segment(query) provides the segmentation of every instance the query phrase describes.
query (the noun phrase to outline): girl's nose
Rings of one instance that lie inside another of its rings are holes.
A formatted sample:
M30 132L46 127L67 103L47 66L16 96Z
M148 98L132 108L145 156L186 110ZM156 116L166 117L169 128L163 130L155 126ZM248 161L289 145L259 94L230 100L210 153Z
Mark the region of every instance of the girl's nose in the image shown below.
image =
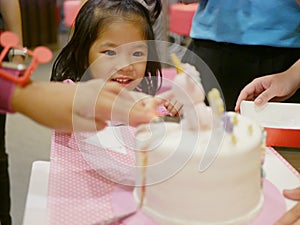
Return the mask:
M124 72L124 73L133 71L133 65L131 64L127 64L129 65L124 65L120 67L119 71Z
M131 58L127 56L123 56L119 58L119 64L118 68L119 66L118 70L122 72L131 72L133 69L133 65L130 59Z

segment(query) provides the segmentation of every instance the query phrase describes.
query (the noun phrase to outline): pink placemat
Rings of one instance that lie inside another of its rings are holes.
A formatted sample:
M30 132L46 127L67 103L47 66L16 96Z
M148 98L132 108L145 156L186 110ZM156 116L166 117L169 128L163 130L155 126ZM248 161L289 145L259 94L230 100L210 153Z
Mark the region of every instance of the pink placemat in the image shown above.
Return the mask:
M134 165L134 161L133 154L120 154L107 151L81 141L83 139L90 135L95 135L88 133L83 133L76 136L71 136L66 134L54 133L51 146L49 183L47 209L47 224L52 225L90 225L112 217L113 213L111 206L111 193L115 184L104 176L96 169L91 166L85 159L80 149L83 148L89 152L100 151L105 151L107 156L115 157L122 163L130 165ZM111 171L112 175L115 171Z
M258 216L254 221L249 224L250 225L274 224L286 211L286 206L285 201L283 196L277 188L269 181L265 179L263 185L264 203L261 211Z

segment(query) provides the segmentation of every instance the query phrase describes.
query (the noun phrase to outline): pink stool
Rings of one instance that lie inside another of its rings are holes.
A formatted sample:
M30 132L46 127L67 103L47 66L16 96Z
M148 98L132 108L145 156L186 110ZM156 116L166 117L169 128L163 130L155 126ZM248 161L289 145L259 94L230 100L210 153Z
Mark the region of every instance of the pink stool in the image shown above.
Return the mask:
M81 6L81 1L79 0L68 0L64 1L64 22L67 27L71 27L72 26L79 11Z
M169 17L169 31L183 36L189 36L192 23L192 20L199 3L186 4L178 3L170 6Z

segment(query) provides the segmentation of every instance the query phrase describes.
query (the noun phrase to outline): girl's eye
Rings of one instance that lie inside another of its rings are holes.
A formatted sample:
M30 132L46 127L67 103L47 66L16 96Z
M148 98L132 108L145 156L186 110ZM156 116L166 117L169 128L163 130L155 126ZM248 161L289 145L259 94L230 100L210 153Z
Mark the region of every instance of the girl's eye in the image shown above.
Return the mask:
M136 51L138 52L134 52L133 55L134 56L139 57L144 56L144 53L140 51Z
M117 55L116 54L116 52L112 50L109 50L105 51L105 54L109 56Z

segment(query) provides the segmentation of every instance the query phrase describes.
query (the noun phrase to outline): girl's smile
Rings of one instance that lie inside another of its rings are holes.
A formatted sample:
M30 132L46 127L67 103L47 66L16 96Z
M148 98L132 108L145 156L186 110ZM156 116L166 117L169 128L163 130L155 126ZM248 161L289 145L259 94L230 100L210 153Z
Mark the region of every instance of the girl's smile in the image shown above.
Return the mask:
M110 81L119 83L121 86L127 86L135 79L130 78L132 77L128 77L122 76L124 77L120 76L119 77L117 76L112 78L111 77Z

